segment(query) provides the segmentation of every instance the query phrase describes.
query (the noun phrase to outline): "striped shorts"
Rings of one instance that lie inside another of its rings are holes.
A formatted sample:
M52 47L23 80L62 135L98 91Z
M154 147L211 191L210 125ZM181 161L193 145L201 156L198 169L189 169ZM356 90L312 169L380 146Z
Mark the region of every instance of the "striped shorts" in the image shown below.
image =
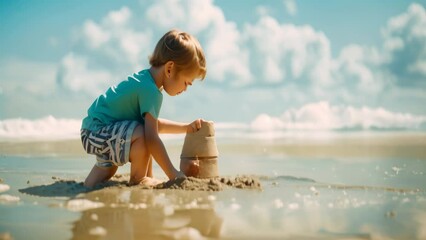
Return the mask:
M134 129L139 123L136 121L120 121L104 127L97 131L92 131L85 129L81 129L81 140L84 148L87 153L95 155L97 160L96 166L106 168L104 167L121 166L129 162L130 149L132 136Z

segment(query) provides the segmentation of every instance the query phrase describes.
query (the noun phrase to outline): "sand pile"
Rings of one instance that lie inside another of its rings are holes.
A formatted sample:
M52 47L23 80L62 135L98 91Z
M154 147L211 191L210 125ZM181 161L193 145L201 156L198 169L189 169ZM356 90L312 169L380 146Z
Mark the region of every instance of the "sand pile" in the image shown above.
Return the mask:
M206 178L201 178L190 177L180 178L163 182L153 187L139 186L134 186L137 187L149 188L158 189L176 189L194 191L220 191L228 187L232 188L247 189L254 189L261 190L262 188L261 184L258 178L254 176L240 175L242 176L228 177ZM111 180L109 185L115 185L114 182L119 183L122 185L126 185L129 178L129 174L116 174Z
M257 190L261 190L262 188L260 181L256 177L250 176L238 176L234 177L222 177L207 179L202 179L190 177L181 178L164 182L152 187L139 185L130 187L132 188L153 189L176 189L192 191L221 191L227 188L252 189ZM48 197L72 197L78 195L78 194L106 188L122 188L129 187L128 184L129 174L116 174L111 180L92 189L84 187L82 182L78 182L75 180L68 180L60 179L56 177L52 177L55 181L54 183L46 185L32 186L19 190L20 192L33 195Z
M235 177L222 177L207 179L202 179L191 177L181 178L169 181L159 184L154 187L156 189L180 189L184 190L207 191L221 191L226 187L230 187L244 189L254 189L261 190L262 188L260 183L258 179L253 177L247 176L239 176Z

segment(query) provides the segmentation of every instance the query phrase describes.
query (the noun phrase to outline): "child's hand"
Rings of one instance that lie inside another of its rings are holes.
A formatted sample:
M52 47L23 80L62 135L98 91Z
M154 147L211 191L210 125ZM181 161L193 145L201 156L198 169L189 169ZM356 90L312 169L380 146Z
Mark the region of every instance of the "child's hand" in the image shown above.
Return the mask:
M181 171L177 171L175 176L175 180L177 178L184 178L187 176Z
M201 127L202 122L204 122L206 121L202 119L198 119L192 122L193 123L188 124L187 129L187 133L193 133L198 131Z
M183 160L185 161L181 161L180 169L186 176L191 177L197 177L199 173L199 161L197 160Z

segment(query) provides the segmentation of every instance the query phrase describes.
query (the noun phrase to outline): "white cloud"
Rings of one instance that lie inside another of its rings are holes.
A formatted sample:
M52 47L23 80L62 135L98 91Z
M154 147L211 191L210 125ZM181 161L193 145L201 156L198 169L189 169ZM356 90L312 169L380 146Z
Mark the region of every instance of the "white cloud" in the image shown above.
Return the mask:
M84 23L83 28L83 33L87 42L88 46L92 48L98 48L103 44L110 40L111 37L109 33L103 30L102 27L97 24L91 20L88 20Z
M392 112L381 108L371 108L367 107L357 108L350 106L341 106L331 105L327 102L322 101L314 103L307 104L298 109L291 109L286 111L279 117L275 117L264 114L259 115L256 119L252 121L251 126L254 130L267 131L283 129L294 130L327 130L350 129L372 129L376 128L381 129L415 129L420 127L426 123L426 116L417 116L405 113Z
M113 11L109 12L103 21L105 25L112 26L120 27L126 25L129 21L132 15L132 14L129 8L127 7L122 7L121 9L117 11Z
M94 57L87 57L89 63L102 64L112 76L117 69L140 69L143 61L151 52L155 43L151 36L160 36L171 28L177 27L196 35L201 41L207 56L208 79L219 82L224 85L239 87L254 84L258 86L273 84L294 84L303 88L313 88L312 92L321 95L330 88L338 86L344 89L356 87L355 92L370 95L375 95L388 85L391 79L397 82L398 75L384 67L384 59L393 59L398 49L406 49L407 41L405 36L394 34L401 29L405 29L408 23L414 21L422 23L424 9L418 5L412 5L407 12L389 21L388 27L384 31L385 40L384 45L387 56L375 48L353 45L344 48L335 60L331 55L330 42L326 35L309 25L299 26L281 23L264 11L255 24L246 24L241 31L234 22L227 20L222 10L210 0L205 1L187 0L163 0L154 2L145 9L146 21L141 24L145 27L135 27L132 11L126 7L110 12L99 24L89 20L84 24L82 32L83 39L94 51ZM406 66L406 73L424 74L426 62L420 54L417 60ZM417 36L423 36L423 30L415 23L410 31ZM295 1L283 1L290 11L298 11ZM96 62L98 57L103 57L102 61Z
M396 84L407 87L411 87L426 86L426 10L421 4L414 3L409 6L406 12L392 18L388 21L387 25L382 31L384 42L384 56L387 57L387 62L384 66L388 71L394 75Z
M80 93L85 93L89 95L96 96L103 92L113 81L111 73L105 70L97 70L89 67L88 60L86 57L75 54L73 52L69 52L62 60L61 67L59 71L59 80L58 82L60 86L73 92Z
M161 0L157 1L146 10L146 14L149 21L161 27L166 29L171 27L184 21L185 19L185 11L182 5L180 0Z
M217 81L224 82L225 80L232 79L229 85L244 85L252 80L252 76L248 64L249 58L247 50L241 47L243 44L240 32L234 22L227 21L222 10L213 4L212 0L204 1L190 0L186 1L174 0L157 1L147 9L147 14L149 21L153 24L157 24L165 30L171 28L178 27L197 36L199 35L204 39L203 45L207 59L208 69L208 78Z
M323 33L315 31L311 26L303 26L299 27L292 24L281 24L275 19L269 16L262 16L256 24L252 25L246 25L245 32L246 37L254 50L251 55L256 63L261 69L262 78L267 82L289 81L298 82L302 81L323 86L329 84L331 80L330 72L331 68L331 54L329 41ZM270 63L275 61L276 67Z
M336 81L347 88L353 89L357 92L370 95L379 93L388 83L382 69L383 58L376 48L369 48L357 45L349 45L342 50L335 62L334 74Z
M99 24L90 19L85 21L82 28L82 41L87 42L88 46L95 49L100 47L114 39L120 38L121 29L125 28L131 17L131 13L130 9L126 7L122 7L122 8L116 11L112 11L107 14Z
M415 130L426 127L426 116L390 111L383 108L358 107L338 105L333 105L324 101L306 104L298 108L289 109L278 116L273 116L266 114L260 114L248 125L246 121L234 122L217 122L215 125L220 136L232 136L242 138L253 136L257 136L262 138L275 136L276 137L282 136L281 133L294 130L304 130L327 131L351 129L356 130L369 130L380 129L385 130L402 129ZM78 139L81 125L81 119L74 119L56 118L52 116L32 120L19 118L0 120L0 139L71 139ZM262 133L258 136L256 133Z
M285 73L286 75L285 69L281 69L281 66L279 66L279 62L275 61L273 58L269 57L264 57L266 58L265 61L264 71L268 73L268 77L263 80L266 82L277 83L281 82L281 80L285 78Z
M377 99L384 99L386 91L404 85L404 81L419 83L426 72L424 33L424 7L414 4L404 13L391 19L383 32L383 48L379 48L352 44L345 47L333 59L329 40L325 34L309 25L297 25L283 23L272 17L266 7L258 6L259 17L257 21L240 26L226 18L223 11L210 0L205 1L189 0L161 0L149 2L144 13L125 7L112 11L99 21L87 20L81 28L78 44L85 47L68 54L63 58L59 80L61 86L73 92L95 94L103 91L110 85L122 79L128 74L147 66L147 56L151 54L156 41L170 28L179 28L196 36L200 41L206 53L208 71L207 82L218 82L222 105L239 99L246 112L244 116L250 116L249 112L258 111L267 105L268 111L277 112L276 102L282 101L288 106L304 104L313 101L345 102L349 104L368 104ZM244 87L260 89L275 99L254 100L253 94ZM223 88L231 87L240 88L238 93L227 94ZM421 76L416 80L398 77L409 75ZM222 107L210 107L218 113ZM407 63L401 71L400 62ZM386 95L388 101L395 101ZM210 100L211 105L218 104ZM414 52L415 47L420 50Z
M76 45L76 50L68 53L62 59L57 80L61 87L76 93L84 93L91 96L95 96L105 91L107 87L123 79L132 72L141 70L147 63L148 55L152 53L153 46L151 30L146 30L134 21L131 10L127 7L123 7L115 11L110 11L99 23L92 20L88 20L82 25Z
M295 16L297 13L297 8L296 1L294 0L284 0L284 6L287 13L291 16Z

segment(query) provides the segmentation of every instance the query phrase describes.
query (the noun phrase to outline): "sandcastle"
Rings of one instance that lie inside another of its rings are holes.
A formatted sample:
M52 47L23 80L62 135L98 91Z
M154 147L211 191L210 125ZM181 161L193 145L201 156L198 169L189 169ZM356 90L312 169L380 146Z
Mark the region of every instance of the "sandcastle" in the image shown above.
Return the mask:
M180 168L186 176L190 176L200 178L211 178L219 176L217 163L218 155L218 151L215 140L215 135L214 126L213 122L203 122L201 128L196 132L192 133L188 133L185 138L184 143L182 150L181 157Z

